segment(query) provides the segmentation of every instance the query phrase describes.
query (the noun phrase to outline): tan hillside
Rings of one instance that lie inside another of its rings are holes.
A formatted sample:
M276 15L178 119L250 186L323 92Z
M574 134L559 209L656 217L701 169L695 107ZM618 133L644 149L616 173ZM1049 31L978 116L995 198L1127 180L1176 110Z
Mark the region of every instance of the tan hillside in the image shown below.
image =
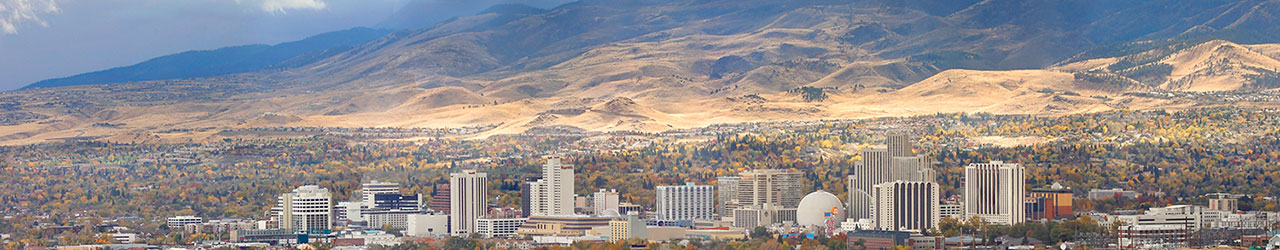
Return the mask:
M1259 90L1280 88L1275 80L1280 69L1280 45L1272 44L1242 45L1222 40L1215 40L1176 49L1171 47L1161 48L1123 57L1091 59L1053 67L1050 69L1072 72L1087 72L1093 75L1123 79L1113 80L1117 82L1129 82L1138 89L1146 88L1181 91L1214 91Z
M888 113L915 114L935 112L981 112L1013 114L1076 113L1111 109L1099 99L1092 96L1109 96L1115 93L1094 90L1083 84L1078 84L1070 73L1044 70L990 71L958 70L948 70L896 91L881 95L870 96L858 99L854 102L869 106L873 105L885 107L884 111Z
M1221 40L1216 40L1197 45L1173 54L1159 62L1174 66L1169 79L1161 88L1194 91L1215 91L1249 89L1247 75L1265 74L1280 71L1280 60L1255 51L1245 46Z
M1072 2L1048 5L1000 1L921 1L920 6L897 6L876 2L745 0L739 1L584 1L550 10L487 13L457 18L428 29L396 31L381 38L289 67L213 77L28 89L0 93L0 145L72 140L147 142L180 142L242 138L303 136L307 133L255 133L254 129L312 127L380 128L456 128L472 126L497 126L469 137L563 130L655 132L725 123L768 121L799 121L935 114L941 112L985 112L999 114L1058 115L1118 109L1175 109L1231 104L1160 92L1279 89L1280 44L1241 45L1219 40L1199 44L1161 43L1176 36L1272 29L1271 9L1259 8L1248 13L1203 13L1206 6L1224 9L1251 9L1260 3L1179 3L1164 9L1141 4L1115 4L1085 15L1059 10L1076 9ZM820 97L804 95L820 89Z

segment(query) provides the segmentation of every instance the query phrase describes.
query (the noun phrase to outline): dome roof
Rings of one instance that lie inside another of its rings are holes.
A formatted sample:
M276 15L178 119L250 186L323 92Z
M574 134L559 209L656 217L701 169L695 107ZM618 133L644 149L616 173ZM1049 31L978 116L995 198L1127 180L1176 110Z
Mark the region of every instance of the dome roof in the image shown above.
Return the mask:
M845 208L841 200L834 195L825 191L819 190L805 196L800 202L796 211L796 223L800 226L804 227L811 226L825 226L827 213L831 213L836 222L844 222L846 217Z

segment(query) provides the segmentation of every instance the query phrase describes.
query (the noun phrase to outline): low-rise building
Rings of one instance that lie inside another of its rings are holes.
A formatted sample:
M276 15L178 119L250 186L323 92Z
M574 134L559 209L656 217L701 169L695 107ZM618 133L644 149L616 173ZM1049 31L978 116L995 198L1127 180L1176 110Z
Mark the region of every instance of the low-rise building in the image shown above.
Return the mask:
M254 229L256 226L253 221L237 219L223 219L219 220L211 220L207 222L196 224L188 224L183 227L184 231L188 233L216 233L229 232L233 230L241 230Z
M528 218L524 224L517 231L518 237L533 236L583 236L589 231L596 227L605 227L609 226L609 221L615 219L610 217L595 217L575 215L561 216L539 216L535 215Z
M407 220L405 234L410 236L419 237L434 237L448 235L449 231L448 225L449 223L449 215L439 214L414 214L412 215L408 215Z
M114 233L110 235L113 241L118 243L125 244L132 244L137 242L138 238L136 233Z
M745 228L754 228L760 226L768 226L778 224L794 223L796 220L796 208L785 208L774 206L767 204L763 207L747 206L734 210L734 227Z
M911 237L910 233L905 232L889 231L866 230L847 232L847 243L850 247L860 244L867 249L895 249L896 246L907 246L907 240Z
M1132 191L1128 191L1118 188L1111 189L1096 189L1090 190L1087 196L1090 200L1095 200L1111 198L1127 198L1134 199L1139 197L1139 193Z
M167 226L172 229L179 229L184 228L185 225L192 224L196 224L203 223L204 219L200 217L190 216L179 216L175 217L167 218Z
M476 233L485 238L516 238L518 229L529 219L525 218L481 218L476 220Z

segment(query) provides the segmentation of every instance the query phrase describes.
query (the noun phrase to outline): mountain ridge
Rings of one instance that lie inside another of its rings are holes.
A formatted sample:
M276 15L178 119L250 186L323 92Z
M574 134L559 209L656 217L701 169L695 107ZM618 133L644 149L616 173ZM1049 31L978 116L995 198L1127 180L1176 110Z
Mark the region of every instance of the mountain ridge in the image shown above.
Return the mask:
M316 57L322 57L326 54L332 54L334 50L348 49L389 33L389 31L361 27L319 34L296 41L270 45L259 44L232 46L209 50L193 50L157 57L132 65L112 68L106 70L84 73L66 77L42 80L22 88L43 88L76 85L114 83L214 76L257 71L313 63Z
M90 86L81 88L147 97L117 105L90 102L70 104L44 101L17 104L12 112L29 112L50 117L10 127L9 143L34 142L83 134L148 133L168 127L233 129L266 126L309 126L437 128L500 125L480 136L517 133L545 127L606 131L622 130L652 132L736 122L821 120L933 114L940 112L985 112L1001 114L1056 115L1123 109L1187 108L1218 104L1197 99L1151 96L1149 92L1267 91L1278 87L1274 62L1280 45L1264 43L1244 45L1204 38L1233 35L1245 30L1264 30L1276 1L1212 1L1189 3L1136 15L1129 12L1143 7L1181 2L1156 0L1088 5L1098 1L975 1L962 9L944 1L864 2L750 0L746 1L580 1L541 11L493 11L452 19L428 29L399 31L286 68L205 78L130 83L109 88ZM1103 25L1139 23L1146 15L1168 14L1191 15L1185 19L1157 19L1125 37L1106 37ZM205 140L222 138L216 133L169 133L168 140ZM1206 6L1223 11L1212 19L1186 10ZM7 94L33 96L58 96L60 88ZM1090 7L1085 10L1056 11L1076 6ZM1274 43L1264 34L1252 38ZM1230 63L1208 65L1225 57Z

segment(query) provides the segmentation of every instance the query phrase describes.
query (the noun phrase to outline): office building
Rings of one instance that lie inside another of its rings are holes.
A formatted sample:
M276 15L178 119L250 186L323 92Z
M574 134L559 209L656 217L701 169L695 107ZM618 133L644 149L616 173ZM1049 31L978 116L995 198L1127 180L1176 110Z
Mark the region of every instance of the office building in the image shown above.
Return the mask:
M593 214L598 216L606 214L606 211L612 211L612 213L618 214L619 207L619 193L615 190L609 190L601 189L592 195L592 204Z
M541 178L537 177L526 177L520 184L521 205L520 207L521 211L521 216L526 218L530 216L532 211L531 204L532 197L531 195L533 182L534 183Z
M940 197L940 188L935 182L918 182L896 181L892 182L879 184L874 187L876 209L875 218L876 228L881 230L915 232L924 232L931 228L936 228L941 218Z
M684 185L678 186L660 186L656 187L656 210L657 220L714 220L714 216L715 202L714 198L715 192L713 186L707 185L695 185L691 181Z
M1211 195L1208 204L1209 209L1214 210L1232 213L1238 210L1238 204L1239 200L1231 195L1225 194L1214 194L1216 195Z
M977 216L992 224L1010 225L1026 222L1025 205L1025 179L1024 168L1018 164L994 161L989 163L972 163L965 167L965 174L964 191L966 218Z
M450 200L450 233L455 236L466 236L475 232L475 220L487 214L487 207L488 183L487 174L473 170L463 170L462 172L450 174L450 183L451 189Z
M375 196L378 194L400 194L400 183L382 182L375 180L369 182L361 184L361 195L364 207L368 208L375 206Z
M874 186L884 183L897 181L932 182L936 180L936 173L929 167L929 159L923 155L915 155L913 140L907 134L888 134L886 138L887 147L868 147L861 150L862 157L859 165L854 167L854 174L848 177L849 203L849 219L875 219Z
M518 229L527 221L527 218L480 218L475 221L476 233L485 238L516 238Z
M294 189L293 192L281 195L278 200L280 224L281 228L296 231L305 231L309 232L331 230L333 226L333 202L331 193L327 189L312 185L306 185Z
M169 228L174 229L178 228L182 228L186 225L191 224L199 224L204 222L204 219L200 217L190 216L178 216L176 217L172 217L167 219L167 224Z
M1071 189L1055 182L1051 186L1043 188L1032 189L1028 196L1038 198L1042 197L1046 199L1045 201L1043 217L1045 219L1051 220L1068 218L1074 216L1073 207L1073 193Z
M436 184L433 192L435 193L432 197L429 207L430 210L433 211L446 214L450 213L451 189L450 184Z
M542 173L542 178L530 184L530 216L574 215L574 165L562 164L562 157L558 156L549 156L545 158L546 162L543 166Z
M735 176L730 176L726 177L718 177L716 186L717 190L717 214L722 217L732 217L732 211L738 207L738 193L739 177Z
M1047 198L1043 197L1028 197L1024 199L1024 206L1025 218L1030 221L1037 220L1047 220L1046 213L1047 209L1050 203Z
M413 214L408 216L406 227L404 233L409 236L418 237L438 237L450 235L448 226L449 224L449 215L445 214Z

